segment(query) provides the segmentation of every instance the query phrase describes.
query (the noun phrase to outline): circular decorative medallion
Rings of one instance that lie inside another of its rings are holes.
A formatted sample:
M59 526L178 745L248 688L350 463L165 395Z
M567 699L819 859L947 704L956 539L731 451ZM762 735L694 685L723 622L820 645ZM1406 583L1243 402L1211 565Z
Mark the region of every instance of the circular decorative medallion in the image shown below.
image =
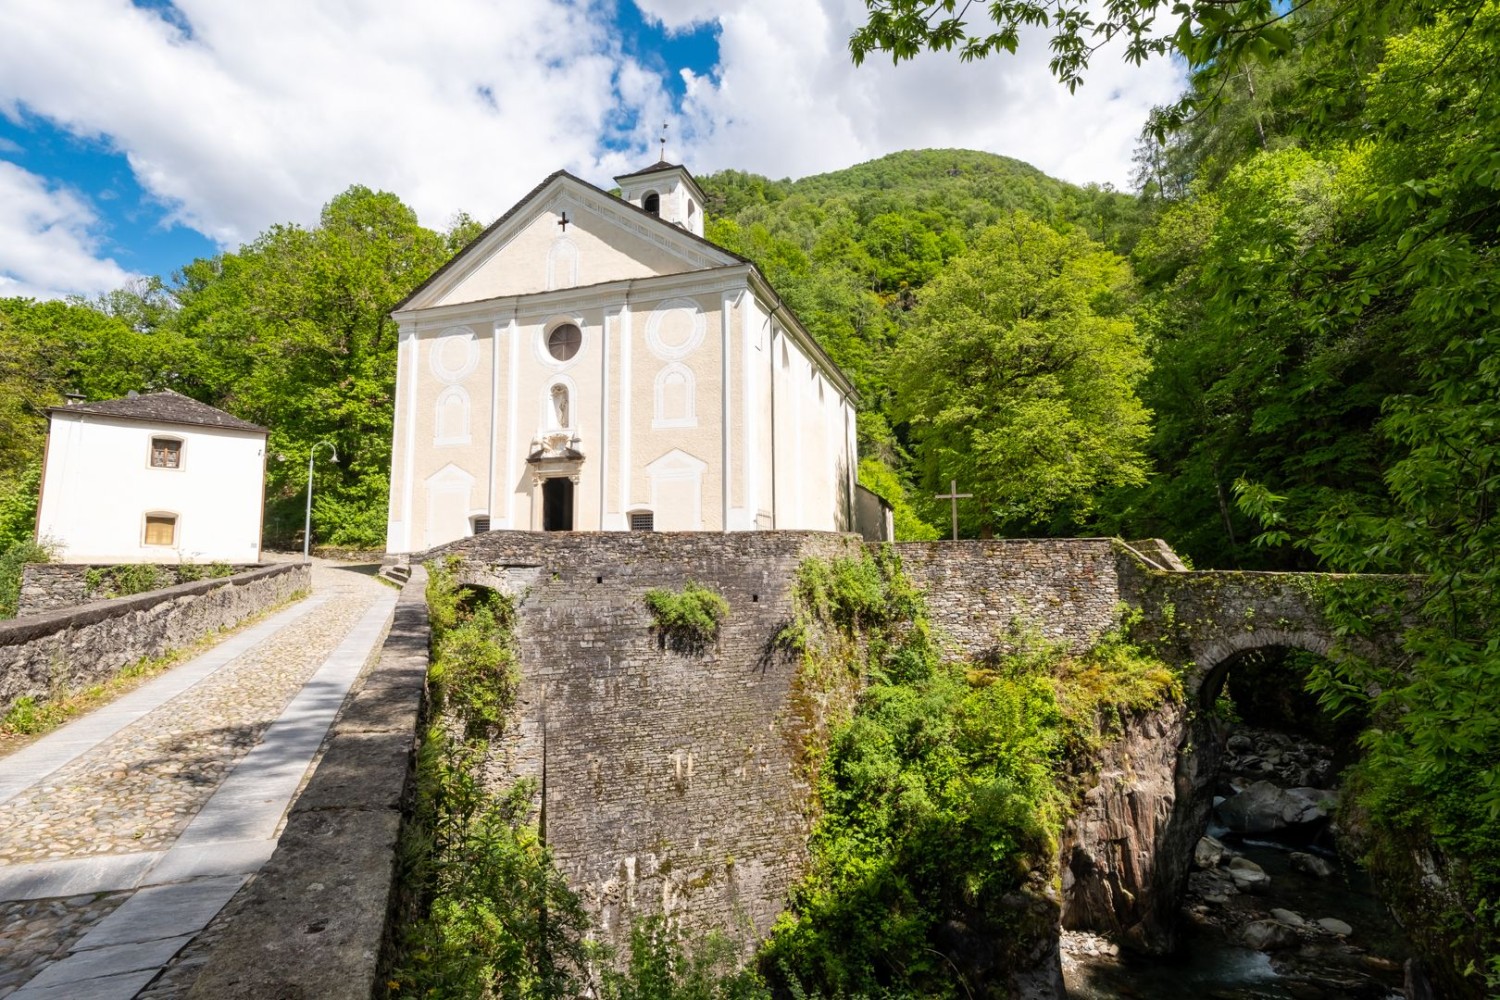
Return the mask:
M702 343L706 327L706 320L698 303L690 299L679 298L665 301L653 311L647 321L645 333L648 347L661 360L676 360L686 357Z
M430 351L430 366L434 375L443 382L454 383L463 380L476 369L479 361L479 349L473 331L466 327L455 327L444 331L432 344Z

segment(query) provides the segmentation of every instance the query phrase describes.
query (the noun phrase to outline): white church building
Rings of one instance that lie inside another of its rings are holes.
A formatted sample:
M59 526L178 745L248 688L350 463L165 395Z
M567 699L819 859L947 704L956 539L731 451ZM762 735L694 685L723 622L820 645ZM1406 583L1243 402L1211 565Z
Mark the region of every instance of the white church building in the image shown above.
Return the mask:
M787 529L853 530L855 517L856 436L853 388L752 263L703 239L704 193L682 166L663 163L618 178L619 198L564 171L552 174L394 310L400 333L387 547L391 553L411 553L485 530L724 531Z

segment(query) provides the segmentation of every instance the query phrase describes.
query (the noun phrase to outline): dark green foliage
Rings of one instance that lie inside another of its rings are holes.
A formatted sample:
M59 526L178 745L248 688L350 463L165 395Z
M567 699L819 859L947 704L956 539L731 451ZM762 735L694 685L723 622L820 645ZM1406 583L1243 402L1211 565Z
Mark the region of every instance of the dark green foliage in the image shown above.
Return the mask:
M523 780L497 796L483 782L489 735L503 723L514 700L516 683L511 631L514 611L503 596L456 584L456 560L429 564L428 605L433 654L430 672L434 712L456 719L463 734L451 734L440 721L428 728L418 756L417 803L402 837L406 888L416 895L421 916L403 928L397 965L385 980L389 996L451 1000L569 1000L582 994L588 917L558 870L537 831L533 811L538 789Z
M427 594L432 632L433 657L429 677L436 712L449 711L462 722L470 738L487 737L500 726L513 704L520 680L511 634L515 619L514 602L507 596L485 588L465 587L455 583L456 558L446 562L429 564Z
M715 933L696 941L688 941L675 924L657 916L636 919L631 928L630 959L625 972L605 970L601 973L596 995L601 1000L770 1000L772 994L753 969L740 969L740 953L734 943Z
M497 798L480 781L485 745L453 743L437 726L429 730L419 757L417 807L406 848L415 861L406 877L419 883L427 900L425 917L406 929L403 944L404 959L387 980L388 996L453 1000L567 1000L581 995L588 918L540 841L529 815L535 789L524 781Z
M687 580L679 592L657 587L647 591L643 599L653 619L653 624L663 644L670 644L676 649L687 651L696 650L717 641L722 621L729 611L729 604L721 594L692 580Z
M174 583L173 575L158 565L146 563L136 563L89 569L85 575L86 593L93 599L111 599L144 593L170 586Z
M23 569L27 563L45 563L51 561L51 553L46 547L27 540L13 541L0 549L0 619L7 619L15 617L18 607Z
M1050 930L1049 905L1035 896L1037 874L1051 872L1057 835L1071 805L1077 772L1086 770L1102 729L1122 711L1146 710L1179 693L1174 674L1115 634L1084 657L1034 643L984 666L940 662L929 636L921 594L906 580L891 549L874 557L802 564L796 590L797 620L785 637L811 660L831 656L869 679L853 717L836 727L815 781L821 810L812 838L813 865L763 953L761 966L773 982L792 992L900 997L972 996L1019 964L1026 949ZM996 957L987 967L964 964L965 940L983 940Z
M41 477L41 462L34 462L0 476L0 547L20 541L32 541L34 534Z

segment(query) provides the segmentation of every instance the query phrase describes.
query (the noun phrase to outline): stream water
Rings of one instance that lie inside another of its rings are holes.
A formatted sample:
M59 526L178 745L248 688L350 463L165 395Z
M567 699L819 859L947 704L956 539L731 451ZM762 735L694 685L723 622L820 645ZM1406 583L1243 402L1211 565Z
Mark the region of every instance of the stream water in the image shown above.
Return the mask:
M1063 973L1070 998L1081 1000L1398 1000L1402 997L1402 964L1408 956L1404 935L1378 899L1365 872L1337 856L1324 822L1270 834L1238 835L1214 824L1206 833L1222 842L1228 855L1246 859L1263 870L1270 883L1238 892L1222 864L1195 873L1184 908L1179 948L1170 958L1147 958L1118 954L1107 942L1084 935L1064 935ZM1290 926L1296 931L1278 930L1285 940L1258 951L1245 945L1246 927L1256 923ZM1298 760L1315 759L1323 748L1259 731L1256 753L1265 753L1267 736ZM1333 874L1320 877L1292 863L1293 852L1315 855L1335 866ZM1316 923L1326 917L1348 926L1349 934L1333 934ZM1249 780L1236 775L1237 788Z
M1288 952L1266 953L1236 944L1223 927L1187 921L1177 954L1164 958L1074 954L1064 961L1064 971L1069 997L1077 1000L1330 1000L1401 999L1399 963L1406 957L1403 937L1380 903L1363 871L1342 863L1339 874L1323 880L1293 870L1288 852L1301 847L1260 840L1238 841L1224 837L1238 852L1261 866L1272 879L1269 894L1238 901L1248 920L1253 909L1285 908L1312 920L1332 915L1355 928L1346 941L1304 945ZM1357 971L1376 980L1355 989L1339 989L1338 983Z

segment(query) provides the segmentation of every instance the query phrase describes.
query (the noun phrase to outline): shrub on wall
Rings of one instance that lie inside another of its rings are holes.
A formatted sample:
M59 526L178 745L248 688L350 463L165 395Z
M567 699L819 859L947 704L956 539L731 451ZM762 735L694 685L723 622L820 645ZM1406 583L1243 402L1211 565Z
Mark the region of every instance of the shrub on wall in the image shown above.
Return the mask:
M654 626L663 644L670 644L679 651L696 651L706 645L717 641L722 621L729 611L729 604L722 595L689 579L680 591L658 588L646 591L645 602L652 616Z

